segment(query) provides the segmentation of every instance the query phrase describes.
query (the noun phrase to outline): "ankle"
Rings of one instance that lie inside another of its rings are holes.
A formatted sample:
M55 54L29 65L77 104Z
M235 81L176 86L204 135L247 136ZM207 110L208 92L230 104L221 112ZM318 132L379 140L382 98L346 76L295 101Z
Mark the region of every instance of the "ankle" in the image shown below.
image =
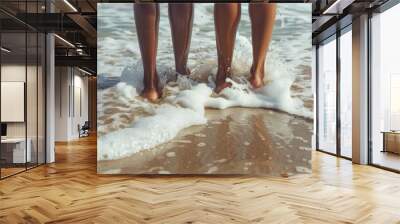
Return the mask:
M231 76L230 71L230 69L223 69L219 68L217 72L216 78L216 82L219 83L224 83L226 82L226 78L230 77Z
M158 89L158 88L152 85L153 86L148 86L144 87L143 92L148 92L157 91Z
M252 78L258 78L263 79L264 77L264 67L262 66L258 66L256 67L253 65L250 70L250 74Z
M222 84L226 82L226 77L221 75L217 75L216 80L217 81L215 81L217 85L220 84Z
M183 75L190 75L190 70L186 67L177 67L176 70L177 73Z

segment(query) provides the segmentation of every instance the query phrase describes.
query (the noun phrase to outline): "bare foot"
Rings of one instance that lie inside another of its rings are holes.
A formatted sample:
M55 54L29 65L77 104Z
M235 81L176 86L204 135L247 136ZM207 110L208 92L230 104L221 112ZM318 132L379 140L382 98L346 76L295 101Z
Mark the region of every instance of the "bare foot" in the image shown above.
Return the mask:
M160 98L161 98L161 91L160 91L156 89L152 88L150 89L144 89L141 94L141 96L147 99L151 102L155 102L156 101Z
M223 89L228 88L232 86L232 84L228 82L226 82L226 78L229 77L230 77L230 72L229 68L224 70L223 69L219 69L216 76L216 86L214 90L215 93L220 93Z
M263 79L257 76L252 76L249 80L250 83L254 89L260 88L260 87L264 86L264 82Z
M224 81L225 82L217 83L216 82L216 86L214 90L216 93L220 93L223 89L231 87L232 85L231 83Z
M265 85L264 82L264 74L263 72L255 73L253 67L252 67L250 71L251 75L251 78L250 76L249 81L253 88L256 89L261 87Z

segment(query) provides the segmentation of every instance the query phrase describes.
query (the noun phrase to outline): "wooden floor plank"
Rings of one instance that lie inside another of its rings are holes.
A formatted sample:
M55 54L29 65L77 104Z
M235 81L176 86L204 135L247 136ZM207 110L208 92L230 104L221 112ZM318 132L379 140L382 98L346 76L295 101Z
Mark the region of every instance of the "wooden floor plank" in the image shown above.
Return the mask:
M151 177L119 175L96 175L96 141L95 137L91 137L66 144L56 144L56 163L43 166L0 181L0 223L400 223L400 175L368 166L355 165L348 161L318 152L313 152L313 173L308 175L297 175L289 178L275 177L226 176L218 177L196 176L163 176Z

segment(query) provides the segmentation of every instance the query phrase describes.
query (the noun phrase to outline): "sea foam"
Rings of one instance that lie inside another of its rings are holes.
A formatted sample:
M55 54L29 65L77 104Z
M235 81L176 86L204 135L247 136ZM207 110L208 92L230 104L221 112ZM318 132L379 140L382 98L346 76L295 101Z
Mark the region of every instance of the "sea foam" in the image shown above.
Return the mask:
M163 104L154 111L154 115L139 119L129 127L106 134L100 138L99 143L98 160L106 160L117 159L129 156L142 150L151 148L171 140L177 135L180 130L195 125L203 124L207 122L203 114L197 112L187 108L178 107L168 104Z
M176 77L175 73L170 66L160 65L157 69L161 84L164 90L163 98L159 104L152 104L136 95L143 90L143 68L140 60L135 65L126 67L122 73L120 82L113 91L117 91L122 103L133 102L138 107L144 107L151 115L136 119L126 127L112 131L100 136L99 140L98 160L107 160L120 159L134 154L142 150L150 149L171 140L183 129L195 125L206 124L205 108L223 109L231 107L242 107L274 109L298 116L312 119L313 113L309 109L305 108L301 99L293 97L291 87L295 79L295 75L289 71L279 59L274 55L273 50L269 51L266 66L265 87L254 90L247 80L252 60L245 56L251 54L251 45L247 38L237 35L236 44L232 67L232 77L226 80L232 83L232 87L226 88L219 94L213 93L217 65L215 59L205 60L190 67L192 72L189 77L181 76ZM134 101L129 101L129 98L134 98ZM107 89L103 91L111 91Z

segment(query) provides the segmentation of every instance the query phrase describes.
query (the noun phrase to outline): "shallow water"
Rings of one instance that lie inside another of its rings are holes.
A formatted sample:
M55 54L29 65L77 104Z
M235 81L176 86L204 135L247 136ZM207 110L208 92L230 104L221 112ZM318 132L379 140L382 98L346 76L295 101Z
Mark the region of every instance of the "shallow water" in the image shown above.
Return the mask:
M310 137L312 130L312 124L308 119L297 118L285 113L260 109L232 108L223 110L206 110L207 124L193 126L180 132L178 136L171 141L151 149L141 151L131 156L122 159L98 162L98 172L106 174L119 173L142 174L246 174L263 175L267 174L289 176L298 173L309 173L311 160Z

